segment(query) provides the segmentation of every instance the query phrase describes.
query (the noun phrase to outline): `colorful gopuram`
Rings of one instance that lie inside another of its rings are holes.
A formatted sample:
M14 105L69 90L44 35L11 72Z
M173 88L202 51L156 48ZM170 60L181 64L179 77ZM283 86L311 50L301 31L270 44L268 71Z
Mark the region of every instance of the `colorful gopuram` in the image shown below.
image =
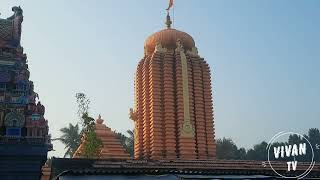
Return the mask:
M149 159L153 160L168 159L194 160L197 159L214 159L216 150L214 135L213 106L210 69L208 63L202 58L199 55L193 39L190 35L184 32L171 28L172 23L168 13L166 22L167 28L155 33L148 37L144 44L145 52L144 58L139 62L135 76L135 107L131 111L131 119L133 119L135 124L135 140L134 155L136 159Z
M101 146L99 157L96 158L105 159L120 159L124 160L126 159L130 159L130 156L125 150L121 144L119 139L117 139L116 134L108 127L104 124L103 125L104 120L103 119L102 120L100 114L99 117L96 121L95 128L95 130L96 136L100 139L102 143L102 148ZM86 144L85 138L82 138L82 141L80 145L74 154L73 158L83 158L83 153L85 142Z
M23 53L23 49L20 45L21 28L21 24L23 20L22 9L19 7L13 7L14 15L6 19L0 19L0 135L3 136L30 137L40 137L49 140L48 131L48 122L44 119L45 108L38 100L38 94L34 92L34 87L33 82L29 80L30 73L28 69L27 60L27 56Z
M48 133L48 122L44 117L45 109L38 99L38 94L34 92L34 87L33 82L29 80L30 73L28 67L26 54L24 54L23 49L20 44L21 34L21 26L23 19L23 10L19 7L13 7L12 10L14 13L11 17L4 19L0 19L0 179L5 179L9 178L16 179L39 179L41 172L41 167L47 159L47 152L53 148Z

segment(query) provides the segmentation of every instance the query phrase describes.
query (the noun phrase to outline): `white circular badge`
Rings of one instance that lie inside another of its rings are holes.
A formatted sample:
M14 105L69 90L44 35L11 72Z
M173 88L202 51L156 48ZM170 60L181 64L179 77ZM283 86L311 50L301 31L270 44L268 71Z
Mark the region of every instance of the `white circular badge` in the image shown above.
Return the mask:
M267 148L268 156L268 162L271 168L275 173L283 178L288 178L301 179L308 175L312 170L315 164L314 157L314 151L312 146L308 139L306 138L302 135L298 133L290 132L281 132L272 137L268 144ZM306 141L306 143L300 143L299 145L295 144L291 145L288 144L284 146L274 147L274 151L273 153L276 159L283 157L281 158L287 158L293 155L294 161L291 161L287 162L288 167L288 171L292 170L295 171L299 163L295 160L295 156L299 156L306 155L307 151L306 150L308 145L310 147L311 153L311 159L310 164L306 170L304 172L297 176L287 176L278 172L272 165L272 163L270 160L270 151L271 147L276 140L286 135L288 136L294 134L300 137Z

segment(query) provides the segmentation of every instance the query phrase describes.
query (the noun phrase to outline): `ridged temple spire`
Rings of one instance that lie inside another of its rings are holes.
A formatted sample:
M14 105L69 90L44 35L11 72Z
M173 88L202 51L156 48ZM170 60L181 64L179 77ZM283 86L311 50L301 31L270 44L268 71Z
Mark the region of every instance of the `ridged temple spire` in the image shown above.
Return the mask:
M170 160L181 159L179 160L211 159L215 159L216 155L216 146L214 138L214 126L212 93L210 68L206 61L198 55L193 38L186 33L170 28L171 21L168 13L166 25L169 27L152 35L146 40L145 47L147 55L139 62L135 76L135 109L131 111L132 118L134 116L135 130L134 153L135 159L158 160L163 159Z

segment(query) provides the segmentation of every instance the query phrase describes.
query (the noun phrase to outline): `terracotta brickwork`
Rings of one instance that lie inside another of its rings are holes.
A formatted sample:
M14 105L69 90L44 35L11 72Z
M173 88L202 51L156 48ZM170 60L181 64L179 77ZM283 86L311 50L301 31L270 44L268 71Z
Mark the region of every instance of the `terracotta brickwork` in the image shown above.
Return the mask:
M191 36L186 33L173 29L169 28L156 33L150 36L145 43L145 57L139 62L135 76L135 108L131 112L131 117L135 123L135 150L134 154L136 159L183 159L187 160L200 159L215 159L215 153L214 127L213 116L213 109L210 68L206 61L198 55L194 41Z

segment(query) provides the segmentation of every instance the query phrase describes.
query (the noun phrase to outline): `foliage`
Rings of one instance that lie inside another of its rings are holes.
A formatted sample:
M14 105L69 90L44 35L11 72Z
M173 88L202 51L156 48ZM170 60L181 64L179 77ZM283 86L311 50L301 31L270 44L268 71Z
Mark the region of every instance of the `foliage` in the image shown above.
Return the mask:
M127 134L128 132L129 136L127 136L121 133L115 132L114 133L116 134L116 138L119 139L120 142L124 148L130 155L132 158L134 154L134 130L127 130Z
M297 144L301 143L303 138L299 136L296 134L291 134L293 135L289 135L288 143L291 144Z
M219 157L219 159L237 159L237 151L238 151L237 147L234 142L230 139L222 138L224 139L218 139L217 141L216 152L217 157Z
M268 143L264 141L259 144L255 144L253 148L247 150L243 148L238 149L237 145L230 139L225 138L221 139L218 139L216 145L217 151L216 155L218 159L223 159L244 160L242 159L250 160L254 160L267 161L267 149ZM316 162L320 162L320 155L319 151L316 147L316 145L320 145L320 133L318 128L312 128L308 130L308 134L303 136L311 143L314 151L314 159ZM284 146L290 144L295 144L306 143L308 148L308 143L304 138L299 136L295 134L291 134L286 142L275 142L270 146L273 147ZM311 161L311 149L307 148L307 156L300 156L296 157L296 160L301 161ZM289 158L277 159L280 160L287 161ZM270 160L275 160L273 156L270 156Z
M82 155L87 158L96 158L100 156L99 151L101 147L102 143L100 139L96 136L95 129L95 125L94 118L90 117L89 114L89 107L90 101L86 96L84 93L77 93L76 96L77 101L78 105L78 114L80 118L82 126L82 135L84 138L85 143L84 144L84 150Z
M267 149L268 143L264 141L259 144L254 145L253 149L250 149L248 150L246 159L253 160L259 160L263 161L267 160Z
M129 137L127 139L126 148L130 155L131 156L133 157L134 155L134 130L127 130L127 132L129 135Z
M60 131L62 132L62 136L58 139L65 145L65 149L67 149L67 150L64 155L64 157L68 157L66 156L72 157L72 156L77 149L80 144L81 140L81 137L79 127L77 123L75 126L72 124L70 122L68 127L61 128Z
M90 117L89 114L89 107L90 101L84 93L77 93L76 96L78 107L78 114L81 121L82 127L83 127L82 132L82 133L86 133L90 131L94 131L94 128L95 122L94 118Z
M90 101L84 93L77 93L76 96L77 101L78 105L78 113L80 117L83 114L88 112L89 108Z
M311 128L310 130L309 128L308 135L305 135L308 140L314 148L313 147L314 153L314 159L316 162L320 162L320 152L319 152L320 150L316 148L318 148L320 145L320 134L319 129L315 128ZM311 149L307 150L307 154L309 154L309 160L311 157L310 158L311 154L311 150L309 150ZM317 145L318 147L316 147Z
M99 157L101 144L101 140L97 138L97 137L94 131L88 131L86 134L86 144L85 142L83 153L84 157L89 158L95 158Z
M239 150L238 148L237 155L238 159L243 160L247 159L246 158L247 153L246 152L245 148L240 148Z

